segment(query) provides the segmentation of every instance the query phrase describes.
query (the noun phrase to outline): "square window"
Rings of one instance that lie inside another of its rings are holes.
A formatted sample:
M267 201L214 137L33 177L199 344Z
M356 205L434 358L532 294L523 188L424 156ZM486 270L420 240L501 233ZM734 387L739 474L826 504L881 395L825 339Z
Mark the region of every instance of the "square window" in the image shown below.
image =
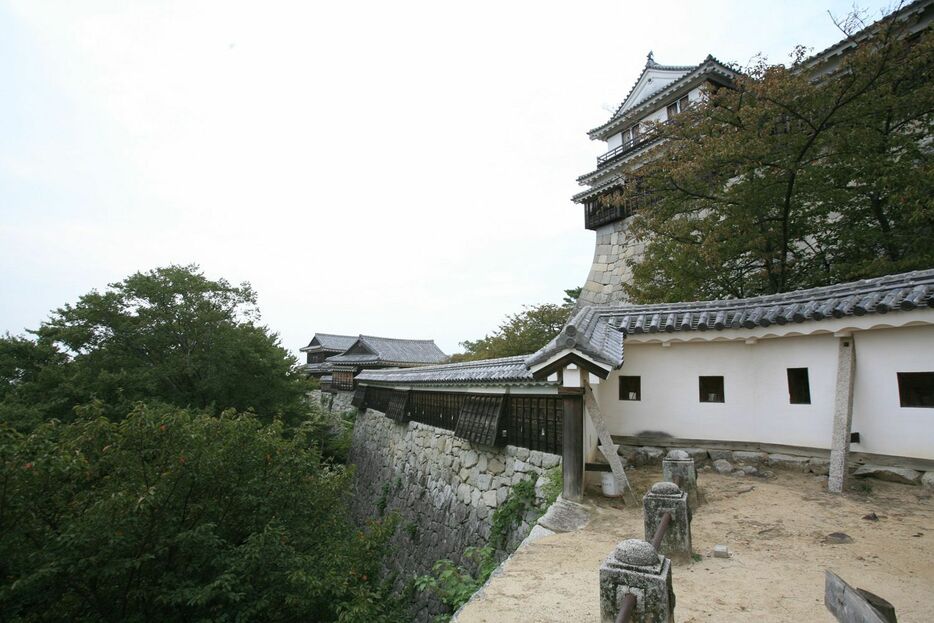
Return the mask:
M675 103L668 105L666 110L667 112L667 118L670 119L677 115L678 111L678 104L676 101Z
M699 376L699 394L700 402L725 402L724 389L724 376Z
M641 401L641 376L620 376L619 381L619 399L629 401Z
M787 375L789 398L790 404L810 404L811 400L810 396L808 368L787 368Z
M934 372L897 372L900 402L900 407L919 407L934 408Z

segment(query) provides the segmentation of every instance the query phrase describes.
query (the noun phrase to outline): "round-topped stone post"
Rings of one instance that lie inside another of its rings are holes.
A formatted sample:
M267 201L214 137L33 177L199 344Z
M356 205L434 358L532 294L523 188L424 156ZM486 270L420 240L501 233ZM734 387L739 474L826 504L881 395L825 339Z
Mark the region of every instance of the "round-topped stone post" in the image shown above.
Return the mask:
M694 461L684 450L674 449L669 451L667 455L662 461L663 471L663 480L675 483L688 495L688 504L691 511L695 510L700 503L700 499L697 484L697 476Z
M644 513L644 524L646 539L651 540L655 534L666 513L670 513L671 519L663 538L658 546L660 552L676 560L689 560L692 552L690 524L691 518L687 494L672 482L659 482L654 484L643 499Z
M601 623L614 623L627 596L631 594L636 597L636 605L630 620L634 623L674 623L675 597L672 586L671 561L664 556L659 555L651 543L637 539L621 541L602 564L599 571L600 585Z

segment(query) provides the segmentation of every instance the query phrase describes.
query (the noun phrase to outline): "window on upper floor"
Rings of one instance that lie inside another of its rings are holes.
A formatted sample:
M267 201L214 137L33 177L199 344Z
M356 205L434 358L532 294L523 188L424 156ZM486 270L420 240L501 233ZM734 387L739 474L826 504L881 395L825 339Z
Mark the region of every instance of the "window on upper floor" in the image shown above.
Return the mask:
M808 368L788 368L787 373L789 400L790 404L811 404L809 385L809 381Z
M897 372L900 402L900 407L911 407L934 408L934 372Z
M721 403L725 402L724 387L724 376L699 376L699 396L700 402L704 402Z
M667 106L667 118L671 119L678 114L685 111L690 105L690 101L687 95Z
M619 399L627 401L641 401L641 376L619 376Z

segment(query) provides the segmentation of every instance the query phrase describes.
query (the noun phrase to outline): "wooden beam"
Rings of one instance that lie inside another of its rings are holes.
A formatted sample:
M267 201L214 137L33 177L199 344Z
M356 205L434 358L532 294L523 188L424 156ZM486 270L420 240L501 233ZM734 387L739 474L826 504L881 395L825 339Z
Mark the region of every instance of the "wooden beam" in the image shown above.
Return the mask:
M619 489L630 503L635 503L636 499L624 470L621 460L595 397L587 373L581 373L581 384L584 390L584 401L588 414L596 429L600 443L599 447L607 461L616 480Z
M833 572L825 570L825 607L840 623L897 623L894 607L886 601L861 589L854 589Z

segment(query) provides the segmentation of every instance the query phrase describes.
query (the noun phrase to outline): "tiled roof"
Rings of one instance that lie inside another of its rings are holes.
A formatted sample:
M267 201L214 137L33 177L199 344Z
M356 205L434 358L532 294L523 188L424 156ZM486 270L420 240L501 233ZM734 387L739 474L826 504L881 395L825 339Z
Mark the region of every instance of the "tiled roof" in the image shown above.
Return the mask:
M525 361L529 367L537 366L566 350L574 350L612 368L618 368L623 363L623 339L626 334L742 329L817 321L824 319L904 311L925 307L934 307L934 269L930 269L817 288L751 298L649 305L626 305L584 306L569 322L558 336Z
M437 347L433 340L412 340L361 335L355 341L344 353L330 357L326 361L334 365L381 364L393 365L428 364L441 363L447 359L447 355Z
M329 372L332 370L332 365L328 363L324 362L322 363L313 363L305 364L304 368L304 372L311 374L321 374Z
M315 333L312 339L307 346L300 349L301 351L316 350L330 350L338 352L342 352L351 346L358 339L357 336L340 335L321 333Z
M685 74L657 91L652 92L642 99L623 109L622 104L610 120L598 127L591 129L588 133L591 139L601 138L603 132L608 129L619 124L623 120L630 116L630 113L652 102L657 102L687 84L697 79L715 73L731 79L736 75L735 71L709 54L703 62L695 66L688 66ZM657 66L663 69L673 68L682 70L682 66Z
M428 366L404 369L367 370L360 373L356 378L361 382L412 384L467 384L487 382L514 383L535 383L531 373L525 365L526 356L515 356L504 358L464 362L434 366Z

